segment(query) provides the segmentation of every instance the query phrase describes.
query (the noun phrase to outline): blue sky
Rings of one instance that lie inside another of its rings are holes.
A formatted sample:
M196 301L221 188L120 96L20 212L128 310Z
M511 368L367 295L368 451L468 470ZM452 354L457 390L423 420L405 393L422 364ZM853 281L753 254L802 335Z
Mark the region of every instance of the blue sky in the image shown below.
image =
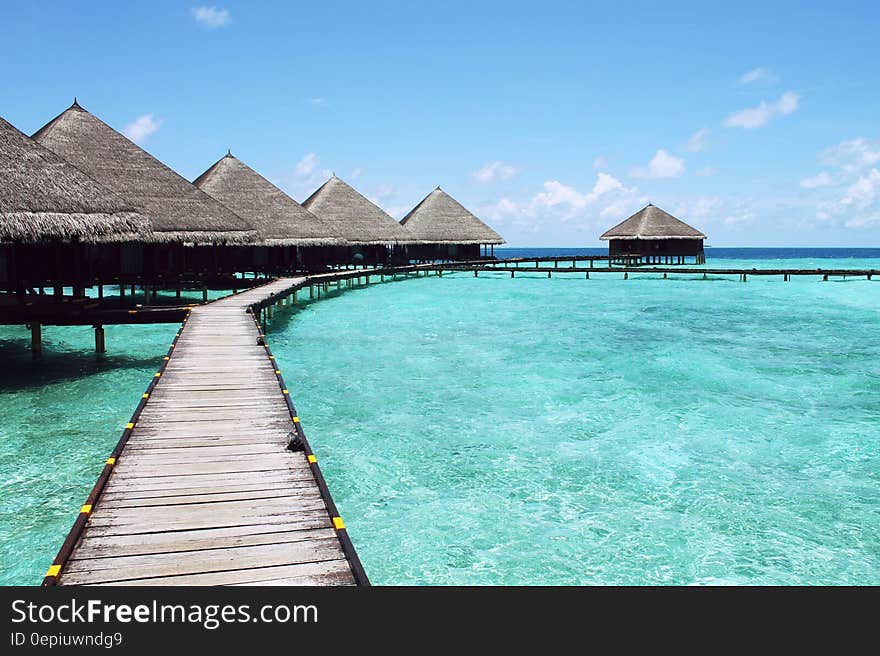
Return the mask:
M0 60L5 63L0 115L30 134L78 98L82 105L119 130L128 130L147 150L191 180L231 148L236 155L301 201L333 171L399 218L438 184L499 230L511 245L598 246L598 234L650 201L694 224L717 246L778 245L880 246L880 79L877 52L880 6L875 3L736 2L723 7L707 2L422 2L126 2L45 2L4 0Z

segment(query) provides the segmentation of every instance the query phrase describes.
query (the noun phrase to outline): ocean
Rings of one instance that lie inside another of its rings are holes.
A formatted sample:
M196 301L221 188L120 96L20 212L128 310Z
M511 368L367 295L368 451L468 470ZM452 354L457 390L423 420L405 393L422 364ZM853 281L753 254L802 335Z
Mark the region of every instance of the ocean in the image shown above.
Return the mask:
M880 280L779 279L683 276L663 280L649 273L576 276L529 274L525 270L512 280L505 274L448 274L360 287L276 312L267 335L363 564L375 584L880 584L880 395ZM88 327L46 327L43 362L31 362L25 328L0 326L0 474L4 482L0 531L0 583L37 584L54 556L177 326L108 326L106 357L94 356ZM715 249L707 249L708 267L880 267L880 249ZM601 249L495 249L498 256L601 253Z

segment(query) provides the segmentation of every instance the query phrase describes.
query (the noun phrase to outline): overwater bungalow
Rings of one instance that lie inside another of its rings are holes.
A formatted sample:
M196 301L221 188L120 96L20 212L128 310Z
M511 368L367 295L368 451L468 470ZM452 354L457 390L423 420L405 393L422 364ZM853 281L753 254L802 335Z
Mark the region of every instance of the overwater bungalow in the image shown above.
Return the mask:
M106 254L107 266L103 272L107 278L118 272L122 276L140 277L140 281L176 280L185 275L215 276L232 273L236 267L227 250L209 247L216 245L244 244L252 241L257 236L247 221L188 181L74 101L73 105L36 132L32 138L125 199L139 212L149 217L152 229L148 239L121 245L115 252Z
M100 245L144 238L152 230L148 220L136 212L132 203L122 198L0 118L0 289L17 293L5 300L21 304L26 296L52 286L55 296L62 296L63 286L73 286L75 296L84 296L82 289L92 277L90 252Z
M501 236L438 186L408 213L401 221L408 233L420 243L406 247L409 260L453 260L476 259L483 255L494 255L494 246L506 243Z
M337 261L344 263L364 263L383 264L392 259L401 259L402 251L399 247L410 243L412 239L409 234L395 219L339 178L334 175L316 191L301 205L332 226L334 234L344 239L349 245L337 248Z
M335 235L333 224L316 216L229 152L194 181L195 185L246 219L257 231L258 237L254 245L237 247L249 256L241 259L244 269L269 273L318 268L333 259L333 247L346 245L346 241Z
M628 263L669 264L685 264L690 257L695 264L705 264L703 241L707 238L704 234L656 206L650 204L602 234L600 239L609 242L609 255L613 261L617 260Z

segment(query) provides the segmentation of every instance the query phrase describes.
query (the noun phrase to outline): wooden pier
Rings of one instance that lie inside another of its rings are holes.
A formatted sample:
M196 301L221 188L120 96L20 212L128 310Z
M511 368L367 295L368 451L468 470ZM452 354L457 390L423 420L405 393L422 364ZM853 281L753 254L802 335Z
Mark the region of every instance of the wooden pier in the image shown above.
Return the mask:
M473 272L476 276L481 272L509 273L511 278L518 274L541 273L551 277L555 274L579 274L589 278L591 274L622 274L627 280L630 274L658 274L666 279L669 275L700 275L704 278L711 276L737 276L740 281L747 281L750 276L770 276L779 277L788 282L793 277L817 277L826 281L832 278L864 278L871 280L880 273L878 269L843 269L839 268L797 269L778 268L758 269L697 267L677 266L594 266L595 258L567 258L561 257L548 259L555 264L547 267L548 258L500 260L488 262L449 263L424 265L432 270L447 272ZM578 266L576 262L588 261L589 266ZM572 262L567 266L559 266L559 262Z
M278 367L258 325L252 307L291 293L306 279L284 279L192 309L111 456L44 581L44 585L369 585L366 577L311 450Z

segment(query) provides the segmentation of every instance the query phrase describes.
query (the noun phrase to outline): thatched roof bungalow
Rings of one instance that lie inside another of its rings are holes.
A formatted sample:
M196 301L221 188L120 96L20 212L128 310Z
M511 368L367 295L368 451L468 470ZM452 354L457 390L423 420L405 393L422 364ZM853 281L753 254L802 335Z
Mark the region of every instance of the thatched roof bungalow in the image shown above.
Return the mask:
M410 211L401 221L413 238L426 243L481 244L499 245L505 243L504 239L494 230L468 210L438 186Z
M343 181L334 175L302 203L305 208L332 226L335 233L350 243L360 245L382 245L408 243L411 239L409 233L395 220L380 208Z
M609 253L610 257L650 263L661 263L672 264L685 263L687 257L693 257L697 263L705 263L703 241L707 238L703 233L673 216L656 206L650 204L600 236L600 240L609 241Z
M0 117L0 242L35 243L51 241L108 242L129 239L150 232L149 222L133 210L132 204L116 195L54 153L32 140Z
M334 235L333 225L315 215L255 171L228 152L193 182L196 186L231 209L244 218L257 230L258 236L257 244L264 246L325 246L344 245L344 240Z
M85 110L75 101L73 105L34 134L34 139L130 202L136 210L149 217L153 228L152 241L204 244L230 244L251 242L255 235L250 225L231 210L192 184L127 138Z

